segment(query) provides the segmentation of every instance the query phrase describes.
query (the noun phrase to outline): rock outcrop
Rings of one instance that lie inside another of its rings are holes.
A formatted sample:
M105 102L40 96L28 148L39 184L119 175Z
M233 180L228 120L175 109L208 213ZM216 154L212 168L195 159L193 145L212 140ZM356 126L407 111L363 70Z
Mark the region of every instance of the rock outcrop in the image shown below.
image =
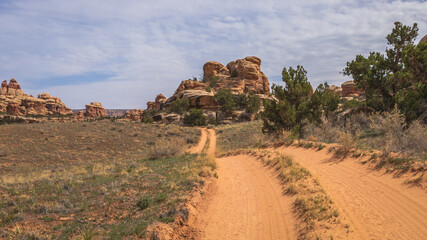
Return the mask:
M47 93L39 94L37 99L32 96L33 95L28 95L23 92L20 86L15 79L11 79L8 84L6 80L2 82L0 90L0 112L6 112L10 114L23 116L32 115L40 115L44 116L49 115L65 115L72 114L71 109L66 106L59 98L51 96Z
M5 79L2 83L0 93L1 95L14 96L20 96L24 95L24 93L21 88L19 84L17 83L16 79L12 78L9 82L9 85Z
M425 35L420 41L420 43L427 43L427 35Z
M364 92L360 89L357 89L355 84L354 81L345 81L341 86L342 90L341 95L341 97L348 97L357 96L363 93Z
M332 85L329 87L329 91L330 90L335 93L339 95L340 97L342 93L342 88L338 86L334 85Z
M133 109L135 110L130 110L126 111L125 116L124 114L124 118L128 119L132 121L141 121L143 117L144 110L140 109Z
M105 108L103 108L102 104L98 102L91 102L90 104L86 105L85 104L86 109L85 116L86 118L95 119L96 119L108 116L107 115Z
M261 60L257 57L252 56L240 59L227 63L226 67L220 63L212 61L206 63L203 67L204 72L203 77L203 82L210 84L214 90L225 88L231 88L233 93L246 93L253 92L257 94L269 94L270 90L269 81L265 74L260 70Z
M156 101L152 102L153 101L147 102L147 110L163 110L165 106L165 103L167 99L164 95L160 94L155 98L155 100Z
M218 107L216 102L214 98L214 94L212 92L208 92L204 90L198 90L195 89L191 90L184 90L172 96L172 97L167 100L166 105L167 105L174 101L178 99L184 99L184 98L189 100L189 105L191 108L208 109L217 109Z
M223 64L213 61L205 63L203 67L203 81L191 80L183 80L176 90L173 96L166 101L166 106L177 99L188 98L190 103L190 108L209 109L213 110L218 108L217 104L214 98L214 94L221 89L230 89L233 94L248 93L253 92L258 95L268 95L270 92L270 88L269 81L265 74L261 71L261 59L254 56L243 58L230 62L225 66ZM147 106L149 110L151 106Z

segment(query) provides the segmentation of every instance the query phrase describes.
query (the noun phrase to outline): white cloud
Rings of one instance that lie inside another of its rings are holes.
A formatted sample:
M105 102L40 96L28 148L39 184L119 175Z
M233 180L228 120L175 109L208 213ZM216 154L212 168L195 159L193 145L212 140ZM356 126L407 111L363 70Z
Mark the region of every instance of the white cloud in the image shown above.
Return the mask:
M392 30L394 20L408 25L418 21L421 37L427 33L427 3L416 1L343 1L333 0L309 1L211 1L142 1L84 0L66 1L53 0L37 1L21 0L0 2L0 78L7 79L16 77L24 89L30 85L31 92L48 91L61 98L70 106L78 108L91 101L100 101L109 108L124 108L145 107L145 102L154 98L157 93L171 95L181 80L202 74L202 66L206 61L215 60L223 63L250 55L259 56L262 60L262 70L273 79L280 78L282 68L302 64L309 72L309 78L314 86L322 82L338 83L347 79L339 74L347 61L354 58L356 54L366 54L370 51L383 51L385 47L385 36ZM48 78L96 73L111 75L105 82L92 82L76 85L71 82L62 82L40 90L32 83Z

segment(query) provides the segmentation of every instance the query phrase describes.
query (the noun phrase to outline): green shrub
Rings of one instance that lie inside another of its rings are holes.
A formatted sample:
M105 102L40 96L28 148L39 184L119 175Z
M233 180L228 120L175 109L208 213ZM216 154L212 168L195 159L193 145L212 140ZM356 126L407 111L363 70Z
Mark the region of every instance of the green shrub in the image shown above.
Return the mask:
M237 107L241 109L245 109L247 107L248 101L247 97L245 93L240 93L242 94L235 95L234 98L235 102Z
M355 100L348 100L350 101L346 101L342 104L341 109L343 111L348 109L361 107L366 106L366 103L364 102L359 101Z
M211 76L209 79L209 87L213 88L217 83L219 79L219 77L217 76Z
M250 92L247 97L247 104L245 110L248 113L257 113L259 111L260 107L260 99L256 96L254 92Z
M231 77L238 77L238 73L236 69L234 69L231 74Z
M145 197L141 199L137 202L137 207L141 210L146 210L144 209L148 208L149 204L149 199Z
M282 133L287 130L291 130L295 133L301 134L302 127L310 117L312 109L310 109L310 96L313 91L311 84L308 82L307 73L303 66L298 65L296 69L290 67L289 70L285 67L282 72L282 80L285 84L285 86L280 86L273 84L272 92L278 101L265 101L265 109L262 116L264 121L263 132L270 133Z
M227 115L231 115L234 110L236 109L236 104L230 89L221 89L214 95L215 99L220 106L221 110Z
M153 109L149 109L149 110L144 111L143 117L141 121L144 123L151 123L155 120L153 120L153 116L157 114L158 112L158 111Z
M208 120L208 124L213 125L218 125L218 124L215 118L209 118Z
M192 109L188 112L190 113L185 114L184 117L183 121L185 125L192 126L206 126L207 124L207 117L204 115L202 110L198 109Z
M171 113L184 114L189 106L189 100L186 98L182 99L178 99L172 102L169 107L168 112Z

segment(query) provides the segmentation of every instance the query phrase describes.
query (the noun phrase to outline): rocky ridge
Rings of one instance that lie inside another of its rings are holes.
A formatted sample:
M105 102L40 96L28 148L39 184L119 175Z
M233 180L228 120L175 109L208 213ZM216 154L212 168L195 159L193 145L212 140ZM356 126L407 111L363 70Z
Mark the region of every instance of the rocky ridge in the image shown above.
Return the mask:
M67 115L72 114L71 109L66 106L61 100L60 98L54 97L47 93L39 94L37 98L31 95L25 94L22 90L20 86L15 79L11 79L8 84L6 80L2 82L0 90L0 112L21 116L34 115L48 116L49 115Z

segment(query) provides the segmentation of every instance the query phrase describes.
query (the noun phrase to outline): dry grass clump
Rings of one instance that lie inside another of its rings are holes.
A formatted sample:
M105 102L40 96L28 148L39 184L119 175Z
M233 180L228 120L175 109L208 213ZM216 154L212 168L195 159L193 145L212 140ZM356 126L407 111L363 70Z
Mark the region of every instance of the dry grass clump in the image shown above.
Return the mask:
M248 122L216 126L215 130L217 134L217 152L225 152L230 150L248 148L255 148L263 146L276 140L274 136L267 135L262 133L262 121L255 121L251 122Z
M309 124L305 126L303 135L305 139L314 138L318 141L330 143L339 143L343 145L340 150L348 153L349 148L376 149L381 151L387 156L391 153L396 153L411 158L415 158L424 161L427 159L427 127L418 121L406 124L404 116L396 110L391 112L366 114L368 113L359 113L335 119L324 119L323 124Z
M152 159L157 159L162 157L175 156L181 155L187 149L182 147L187 145L186 144L183 139L177 139L173 142L166 140L162 139L155 142L154 146L150 147L148 150L147 158Z
M390 113L386 113L374 119L371 124L371 128L384 134L384 138L379 139L380 144L384 153L388 154L392 152L399 153L404 153L410 155L416 155L420 156L426 154L427 148L427 127L418 121L415 121L408 125L405 122L404 116L396 110Z

